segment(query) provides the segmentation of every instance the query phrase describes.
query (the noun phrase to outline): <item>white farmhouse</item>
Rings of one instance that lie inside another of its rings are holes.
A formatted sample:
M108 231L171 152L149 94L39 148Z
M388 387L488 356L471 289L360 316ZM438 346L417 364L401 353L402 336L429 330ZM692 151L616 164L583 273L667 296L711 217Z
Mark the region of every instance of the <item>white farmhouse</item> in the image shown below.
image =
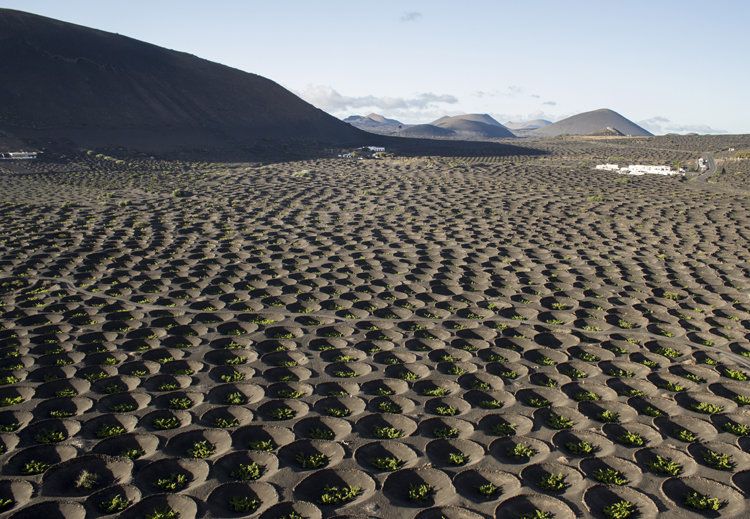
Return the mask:
M669 166L655 165L629 165L626 167L621 167L617 164L604 163L606 164L596 165L594 169L604 171L611 171L623 174L638 176L646 174L669 175L675 175L684 173L684 171L678 171L672 170Z
M31 160L37 158L37 152L32 152L20 151L18 152L0 152L0 160Z
M674 171L668 166L640 165L630 165L626 168L629 175L642 175L646 174L669 175L678 174L679 172Z

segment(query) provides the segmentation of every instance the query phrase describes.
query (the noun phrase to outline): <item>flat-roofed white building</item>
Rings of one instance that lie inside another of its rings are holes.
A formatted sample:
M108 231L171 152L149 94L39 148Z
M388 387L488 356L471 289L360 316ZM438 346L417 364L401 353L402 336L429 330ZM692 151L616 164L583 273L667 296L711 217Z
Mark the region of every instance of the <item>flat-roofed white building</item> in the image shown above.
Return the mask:
M628 174L633 175L653 174L662 175L670 175L677 174L680 172L672 170L669 166L641 165L628 165L627 168Z
M37 152L32 152L20 151L18 152L0 152L0 160L29 160L37 158Z
M646 174L669 175L677 175L685 172L677 170L679 171L672 170L670 166L656 165L629 165L625 167L620 167L616 164L605 163L607 164L596 165L594 169L604 171L611 171L623 174L638 176Z

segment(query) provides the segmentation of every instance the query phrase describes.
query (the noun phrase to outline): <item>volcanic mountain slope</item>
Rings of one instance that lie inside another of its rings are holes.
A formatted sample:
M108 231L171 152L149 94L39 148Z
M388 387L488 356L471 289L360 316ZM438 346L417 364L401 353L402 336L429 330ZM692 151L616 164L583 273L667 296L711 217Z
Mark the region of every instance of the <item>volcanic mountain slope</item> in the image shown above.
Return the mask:
M512 122L507 122L503 125L513 131L519 130L520 131L528 131L533 130L547 126L553 123L552 122L544 119L533 119L535 120Z
M599 135L608 134L615 135L619 134L633 136L653 136L648 131L614 111L609 109L600 109L575 115L538 129L532 133L537 136L584 135Z
M431 123L433 125L442 128L454 131L458 136L470 138L495 138L516 137L513 133L500 123L487 114L465 114L463 115L442 117Z
M386 135L392 135L396 134L402 129L407 126L398 120L387 118L379 114L372 113L366 116L354 115L348 117L343 121L349 124L364 131Z
M445 116L427 124L406 124L394 119L389 119L377 114L371 114L367 116L352 115L343 120L358 128L369 132L378 134L413 138L458 140L463 139L478 141L512 137L516 136L500 123L487 114L467 114L455 116Z
M184 146L227 146L252 144L260 140L307 141L338 143L358 143L367 139L366 134L312 106L271 80L199 58L192 55L163 48L122 36L18 11L0 8L0 133L39 143L64 142L82 147L113 146L155 151Z
M430 123L439 126L442 124L451 124L457 121L469 121L478 122L499 127L504 126L488 114L461 114L463 115L451 116L444 116Z
M434 139L447 139L456 137L456 132L450 129L440 127L430 124L419 124L415 125L411 125L399 131L398 135L404 137Z

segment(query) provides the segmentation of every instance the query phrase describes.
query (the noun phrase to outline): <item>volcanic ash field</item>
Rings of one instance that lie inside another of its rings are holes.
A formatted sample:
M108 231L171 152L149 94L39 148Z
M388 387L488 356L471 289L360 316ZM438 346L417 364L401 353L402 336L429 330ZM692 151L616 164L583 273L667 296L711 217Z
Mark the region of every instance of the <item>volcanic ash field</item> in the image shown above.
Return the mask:
M662 177L627 178L581 166L577 149L535 158L421 158L374 161L323 160L269 165L183 163L85 158L69 164L35 164L31 171L7 170L0 177L0 351L1 505L10 517L92 517L173 518L254 516L277 519L335 517L516 518L745 516L750 488L750 352L748 284L750 200L746 193ZM677 150L668 158L678 160L690 153Z

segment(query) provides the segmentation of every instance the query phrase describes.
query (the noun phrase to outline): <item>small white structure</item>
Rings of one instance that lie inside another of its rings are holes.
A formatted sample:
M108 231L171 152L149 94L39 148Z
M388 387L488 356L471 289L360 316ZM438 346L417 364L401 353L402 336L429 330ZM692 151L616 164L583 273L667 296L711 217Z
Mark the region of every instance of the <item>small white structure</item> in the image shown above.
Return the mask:
M628 175L639 176L647 174L666 175L676 175L684 173L683 171L678 171L672 170L669 166L653 165L629 165L626 167L620 167L616 164L607 164L596 165L594 169L596 170L611 171Z
M626 168L629 175L642 175L646 174L669 175L678 174L679 172L673 170L668 166L640 165L630 165Z
M0 160L31 160L37 158L37 152L32 152L20 151L18 152L0 152Z
M337 155L341 158L355 158L359 159L372 158L382 158L385 153L385 147L375 146L362 146L351 151Z

